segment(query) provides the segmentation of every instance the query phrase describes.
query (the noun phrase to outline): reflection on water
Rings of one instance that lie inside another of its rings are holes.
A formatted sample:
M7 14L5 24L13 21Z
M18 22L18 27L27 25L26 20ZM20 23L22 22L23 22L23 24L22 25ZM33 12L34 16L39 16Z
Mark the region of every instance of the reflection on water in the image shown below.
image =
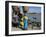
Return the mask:
M41 13L28 13L25 15L29 17L27 18L30 19L32 21L41 22Z

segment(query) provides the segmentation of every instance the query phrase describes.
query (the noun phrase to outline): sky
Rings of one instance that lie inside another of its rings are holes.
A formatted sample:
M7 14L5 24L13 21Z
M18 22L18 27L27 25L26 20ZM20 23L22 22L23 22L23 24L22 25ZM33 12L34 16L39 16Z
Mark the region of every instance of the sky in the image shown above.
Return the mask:
M31 6L29 8L29 12L36 13L40 13L41 11L41 7L37 7Z
M41 11L41 7L31 6L29 6L29 8L28 12L31 13L40 13ZM20 7L21 13L23 11L21 5Z

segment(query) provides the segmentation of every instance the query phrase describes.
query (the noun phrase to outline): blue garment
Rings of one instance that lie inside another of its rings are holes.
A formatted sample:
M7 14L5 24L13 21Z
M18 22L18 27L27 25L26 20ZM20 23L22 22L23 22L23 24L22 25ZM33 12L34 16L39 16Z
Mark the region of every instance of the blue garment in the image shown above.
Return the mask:
M28 20L26 19L24 19L24 29L27 29L28 27Z

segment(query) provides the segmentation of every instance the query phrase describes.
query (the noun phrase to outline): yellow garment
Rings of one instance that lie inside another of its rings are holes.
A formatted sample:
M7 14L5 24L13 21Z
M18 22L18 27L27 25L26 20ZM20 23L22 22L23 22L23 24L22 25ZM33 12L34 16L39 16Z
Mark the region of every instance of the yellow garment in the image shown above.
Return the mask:
M20 23L23 27L24 25L23 17L21 18L22 22L21 20Z
M23 17L26 19L28 19L28 17L26 16Z
M27 19L29 18L26 16L24 16L21 18L20 25L23 29L24 25L24 18Z
M27 19L29 18L27 16L23 16L21 19L23 21L20 21L20 23L23 27L24 23L24 18Z
M24 22L20 22L20 23L23 27L24 23Z

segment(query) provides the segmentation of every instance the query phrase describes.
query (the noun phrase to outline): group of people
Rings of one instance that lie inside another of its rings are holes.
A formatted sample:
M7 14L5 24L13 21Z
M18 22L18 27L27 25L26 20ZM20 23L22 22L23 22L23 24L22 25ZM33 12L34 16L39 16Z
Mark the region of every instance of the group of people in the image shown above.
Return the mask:
M18 27L24 30L27 30L28 28L28 16L27 18L26 14L28 10L28 7L26 6L21 6L20 8L18 7L20 6L12 6L12 11L13 9L12 14L12 26L17 28ZM23 13L20 9L21 7L22 7Z

